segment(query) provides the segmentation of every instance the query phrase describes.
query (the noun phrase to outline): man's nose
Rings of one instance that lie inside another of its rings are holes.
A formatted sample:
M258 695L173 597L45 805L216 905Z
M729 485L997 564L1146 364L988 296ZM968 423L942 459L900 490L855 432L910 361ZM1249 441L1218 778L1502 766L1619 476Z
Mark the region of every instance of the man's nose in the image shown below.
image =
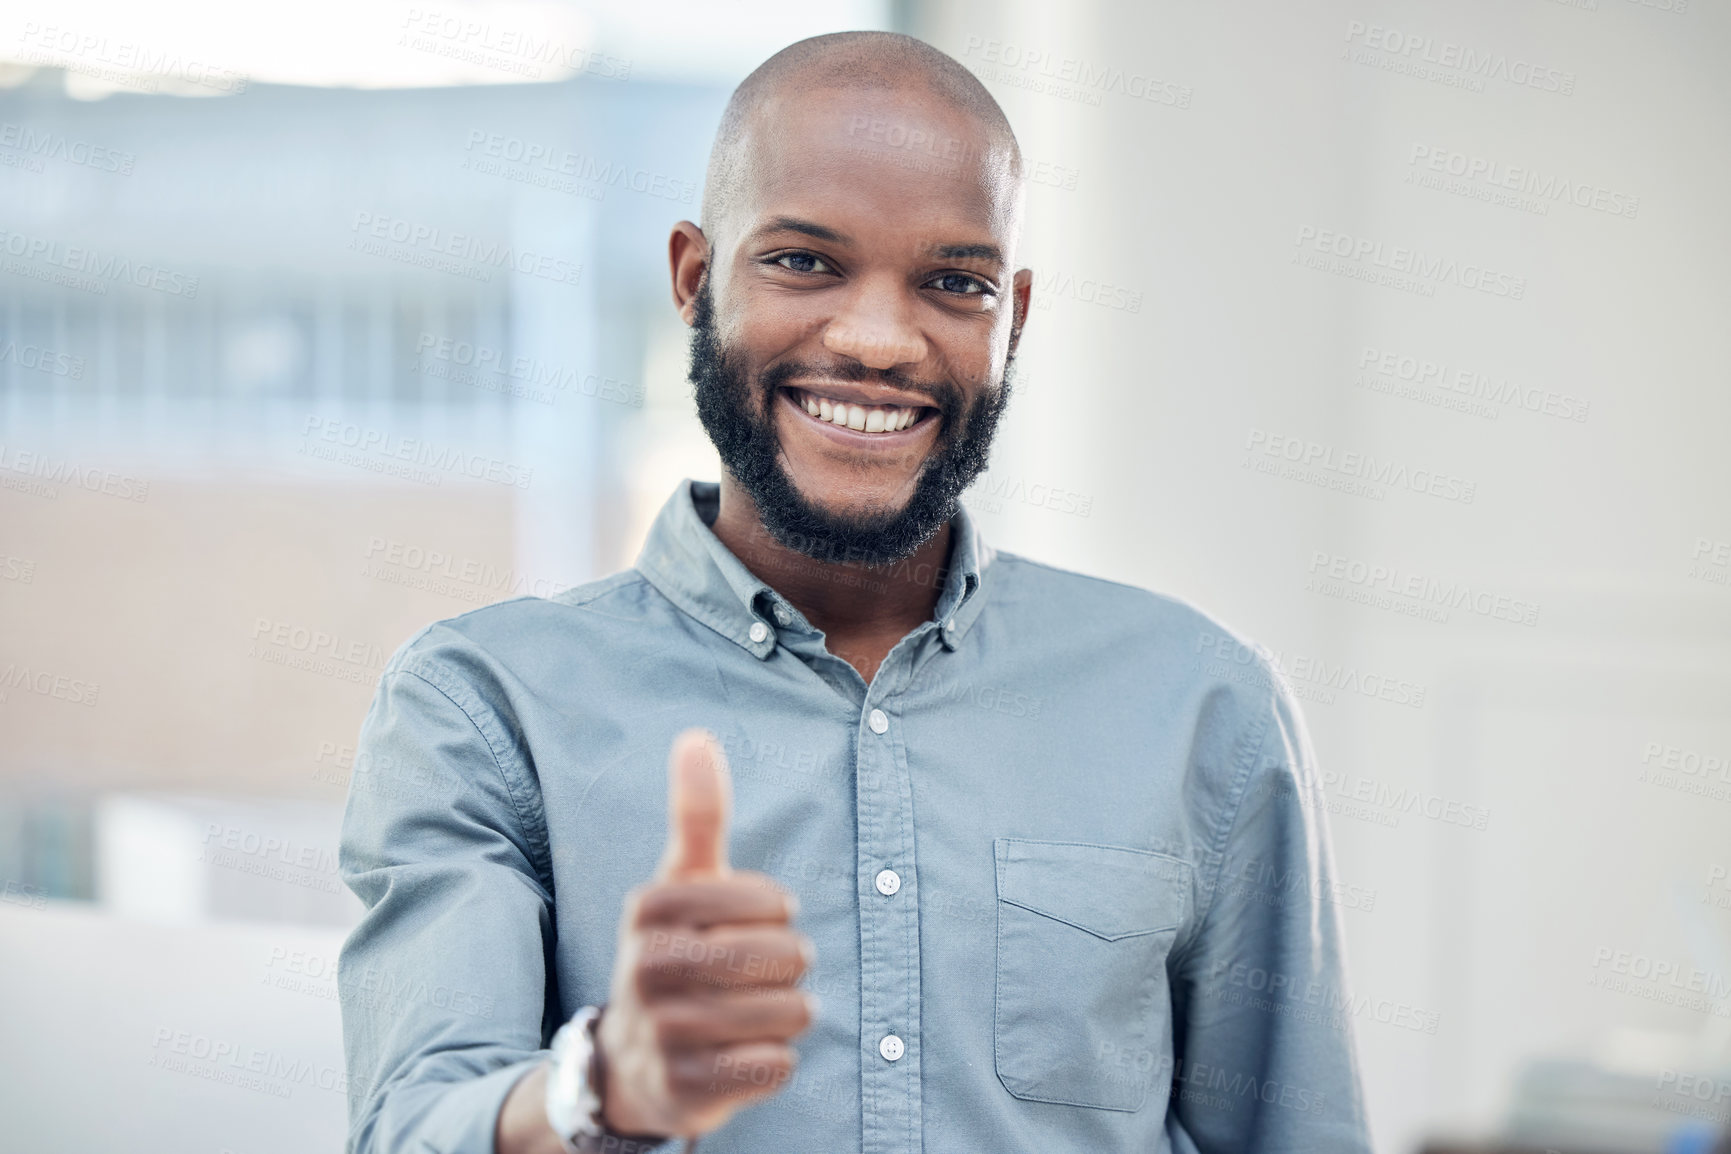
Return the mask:
M823 344L830 352L856 360L870 368L880 371L922 362L928 351L925 339L913 322L907 305L894 290L862 286L851 297L847 306L832 319L824 330Z

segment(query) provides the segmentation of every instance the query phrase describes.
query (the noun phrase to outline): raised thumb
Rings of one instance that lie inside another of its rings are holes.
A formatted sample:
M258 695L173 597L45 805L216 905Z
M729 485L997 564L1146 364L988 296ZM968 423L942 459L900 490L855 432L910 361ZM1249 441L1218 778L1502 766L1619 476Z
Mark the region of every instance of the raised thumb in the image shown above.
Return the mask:
M722 751L714 736L703 730L693 729L682 732L673 742L669 762L669 834L660 872L664 876L720 875L729 872L727 857L727 831L731 802L730 774Z

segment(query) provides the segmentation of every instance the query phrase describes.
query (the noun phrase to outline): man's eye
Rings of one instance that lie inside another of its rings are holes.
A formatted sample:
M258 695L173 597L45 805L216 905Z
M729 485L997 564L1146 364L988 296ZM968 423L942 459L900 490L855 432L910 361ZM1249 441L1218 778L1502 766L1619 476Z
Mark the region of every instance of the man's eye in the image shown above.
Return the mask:
M810 253L797 252L785 254L776 258L773 262L792 271L803 273L823 271L833 271L822 259Z
M964 295L978 295L986 293L988 289L984 282L975 277L960 273L946 273L928 282L946 292Z

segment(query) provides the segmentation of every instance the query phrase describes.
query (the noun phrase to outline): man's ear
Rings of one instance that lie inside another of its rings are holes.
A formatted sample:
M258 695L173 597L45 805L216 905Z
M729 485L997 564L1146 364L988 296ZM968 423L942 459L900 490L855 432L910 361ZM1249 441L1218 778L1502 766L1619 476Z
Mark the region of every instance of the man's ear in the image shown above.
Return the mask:
M681 221L674 226L669 242L669 255L673 299L682 319L688 326L693 323L697 291L709 264L711 251L708 241L701 229L690 221Z
M1008 351L1012 356L1017 348L1028 314L1031 298L1032 272L1025 268L1016 272L1013 278L1011 295L1012 303L1012 325Z

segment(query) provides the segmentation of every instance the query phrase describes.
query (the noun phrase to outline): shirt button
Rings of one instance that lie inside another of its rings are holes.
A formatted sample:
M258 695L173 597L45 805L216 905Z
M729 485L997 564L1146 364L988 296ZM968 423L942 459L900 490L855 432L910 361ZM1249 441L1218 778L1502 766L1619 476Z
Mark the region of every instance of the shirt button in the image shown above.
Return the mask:
M879 892L887 896L893 895L899 891L901 880L897 872L890 869L884 869L876 875L875 884Z
M877 734L884 734L890 725L887 716L881 709L873 709L869 715L868 722L870 729Z
M789 612L784 606L778 604L774 606L773 613L778 623L784 626L788 625L791 619Z
M904 1054L904 1043L899 1037L893 1034L883 1036L879 1044L879 1051L882 1057L890 1061L897 1061Z
M760 643L767 639L770 632L769 627L764 623L760 621L756 621L751 626L749 630L749 637L755 643Z

